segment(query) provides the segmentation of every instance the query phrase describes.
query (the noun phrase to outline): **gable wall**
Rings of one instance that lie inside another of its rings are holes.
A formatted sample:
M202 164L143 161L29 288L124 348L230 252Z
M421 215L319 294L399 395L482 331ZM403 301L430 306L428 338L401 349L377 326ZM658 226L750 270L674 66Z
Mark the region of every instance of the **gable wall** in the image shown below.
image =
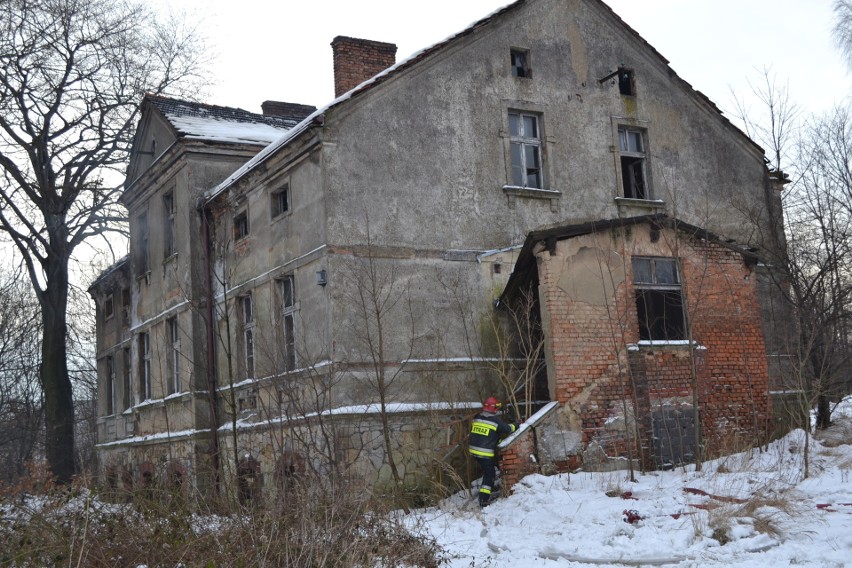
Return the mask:
M489 249L520 242L529 229L565 221L611 218L636 211L615 204L618 188L615 124L622 122L648 129L649 172L656 195L683 219L736 238L749 237L736 210L759 208L763 195L763 165L760 153L680 80L633 35L619 27L595 2L540 0L529 2L352 101L331 110L325 124L334 129L338 145L329 160L329 228L331 241L365 241L367 211L374 239L403 246ZM510 195L503 188L509 181L507 110L511 109L540 113L545 145L545 187L562 193L556 200ZM611 82L597 83L621 62L636 70L637 97L623 97ZM530 50L532 79L512 77L508 60L511 46Z

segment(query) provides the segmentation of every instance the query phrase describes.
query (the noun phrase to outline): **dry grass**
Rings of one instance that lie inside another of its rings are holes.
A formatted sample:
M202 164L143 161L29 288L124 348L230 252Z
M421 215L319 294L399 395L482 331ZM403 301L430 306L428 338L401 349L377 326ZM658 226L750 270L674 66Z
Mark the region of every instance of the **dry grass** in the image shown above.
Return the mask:
M0 566L69 566L104 567L141 565L171 567L271 567L438 566L441 562L441 550L433 540L415 535L386 511L378 510L361 492L302 486L289 493L287 501L267 508L236 508L227 513L213 513L210 504L200 499L178 500L162 495L152 499L136 496L128 503L106 503L84 488L52 489L35 496L27 492L17 494L7 493L0 506Z

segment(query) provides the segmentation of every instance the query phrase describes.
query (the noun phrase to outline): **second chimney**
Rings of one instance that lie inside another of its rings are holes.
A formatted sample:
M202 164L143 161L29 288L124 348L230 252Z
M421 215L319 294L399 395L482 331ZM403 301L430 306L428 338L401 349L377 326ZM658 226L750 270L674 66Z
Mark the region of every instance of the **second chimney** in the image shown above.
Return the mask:
M333 51L334 67L335 97L338 97L387 68L394 65L397 47L395 44L341 36L336 36L331 44Z

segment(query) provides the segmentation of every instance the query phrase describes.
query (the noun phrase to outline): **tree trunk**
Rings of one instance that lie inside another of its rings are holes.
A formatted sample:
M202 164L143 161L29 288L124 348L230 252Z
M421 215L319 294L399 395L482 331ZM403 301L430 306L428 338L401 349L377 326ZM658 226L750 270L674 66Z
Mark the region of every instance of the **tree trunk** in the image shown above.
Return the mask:
M816 426L815 424L816 430L826 430L831 424L831 408L830 401L827 395L822 393L818 395L817 403Z
M67 363L67 329L66 322L68 291L68 257L61 254L49 256L45 264L47 281L45 289L39 296L40 301L43 329L40 377L44 393L45 409L45 434L46 456L51 471L59 483L68 483L76 472L74 444L74 417L73 394Z
M67 365L67 310L69 286L68 264L71 252L69 248L66 221L64 211L44 213L49 242L49 246L41 265L45 280L44 289L38 294L41 311L43 328L40 376L45 402L45 443L48 465L57 482L61 484L68 484L76 472L74 441L74 412L73 391Z

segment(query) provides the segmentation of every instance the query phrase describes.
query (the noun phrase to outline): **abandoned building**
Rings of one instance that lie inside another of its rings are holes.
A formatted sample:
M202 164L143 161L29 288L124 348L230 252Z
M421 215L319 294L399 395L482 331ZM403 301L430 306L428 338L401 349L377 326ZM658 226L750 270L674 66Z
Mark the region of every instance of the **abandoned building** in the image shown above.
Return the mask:
M696 452L722 451L733 439L752 444L768 430L784 342L775 335L771 267L763 259L783 245L779 192L764 164L764 152L668 66L666 60L600 0L519 0L397 64L395 45L338 36L332 43L336 99L320 107L267 101L261 114L152 96L144 98L122 200L130 221L130 254L99 277L89 290L97 303L100 475L109 486L142 487L155 482L202 489L230 483L243 501L282 494L294 475L345 473L368 483L417 485L465 459L466 420L484 397L495 392L518 401L541 431L536 442L521 432L517 451L505 450L507 469L605 467L632 458L648 468L690 461ZM507 313L526 317L528 337L520 338Z

